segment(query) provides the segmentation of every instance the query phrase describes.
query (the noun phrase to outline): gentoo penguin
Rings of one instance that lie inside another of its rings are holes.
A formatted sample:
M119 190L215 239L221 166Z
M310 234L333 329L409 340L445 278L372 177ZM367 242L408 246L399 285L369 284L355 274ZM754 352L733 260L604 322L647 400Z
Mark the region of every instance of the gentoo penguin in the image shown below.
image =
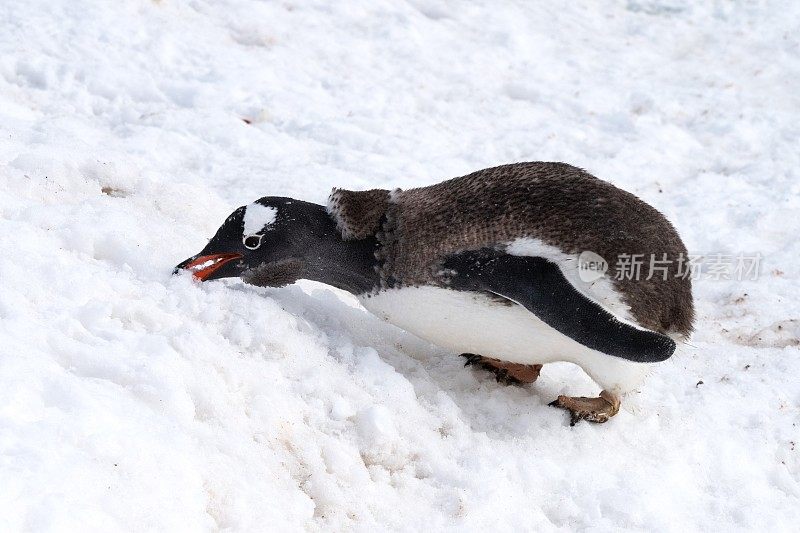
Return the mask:
M283 197L264 197L233 212L202 251L175 267L190 270L199 281L238 276L250 284L277 287L303 278L323 282L355 294L368 311L428 341L465 356L470 363L495 371L500 381L529 383L535 381L543 364L562 360L578 364L603 390L598 398L560 396L550 404L571 411L571 425L580 420L604 422L619 411L620 397L637 387L654 363L666 360L691 332L694 314L690 280L679 272L687 251L675 229L661 213L635 196L572 166L563 163L527 162L486 169L426 187L412 189L353 191L334 188L327 207ZM604 267L586 271L581 263L583 256ZM656 273L645 268L651 259L659 263ZM638 273L624 265L638 259Z

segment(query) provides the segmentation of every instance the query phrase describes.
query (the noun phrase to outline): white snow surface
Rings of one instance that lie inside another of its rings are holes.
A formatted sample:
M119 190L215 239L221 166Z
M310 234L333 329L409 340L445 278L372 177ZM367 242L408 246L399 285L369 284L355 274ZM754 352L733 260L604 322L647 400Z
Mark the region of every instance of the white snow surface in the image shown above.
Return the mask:
M800 520L800 243L800 2L696 2L685 0L514 3L430 1L277 2L184 0L31 0L0 3L0 530L5 531L240 531L521 530L534 531L795 531ZM417 187L497 164L530 160L569 161L638 195L668 215L694 253L762 253L761 274L757 281L697 280L697 332L675 357L659 365L609 424L568 426L566 413L546 405L560 393L595 394L598 387L571 364L547 365L533 387L505 387L484 373L462 368L463 360L366 314L348 295L310 281L282 289L258 289L235 280L197 283L189 275L171 276L172 266L198 252L232 210L268 194L324 203L331 188Z

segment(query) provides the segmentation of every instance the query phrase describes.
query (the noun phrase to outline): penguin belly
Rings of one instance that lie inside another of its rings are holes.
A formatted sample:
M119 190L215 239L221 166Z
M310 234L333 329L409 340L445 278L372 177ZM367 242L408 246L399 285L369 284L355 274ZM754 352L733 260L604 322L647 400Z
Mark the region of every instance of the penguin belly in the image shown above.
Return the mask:
M363 306L378 317L438 346L456 353L474 353L510 362L528 365L564 361L578 365L602 388L616 394L625 394L638 386L650 370L649 363L639 363L608 355L586 347L551 327L520 305L499 302L481 293L453 290L435 287L405 287L398 289L391 289L359 298Z

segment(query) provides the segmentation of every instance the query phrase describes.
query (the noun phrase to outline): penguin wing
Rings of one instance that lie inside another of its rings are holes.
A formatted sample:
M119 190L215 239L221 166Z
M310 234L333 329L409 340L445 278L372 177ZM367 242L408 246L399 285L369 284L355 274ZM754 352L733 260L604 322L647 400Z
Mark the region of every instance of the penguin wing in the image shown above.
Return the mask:
M636 362L659 362L668 359L674 352L676 344L670 337L654 331L643 329L619 320L599 304L578 291L566 278L556 264L542 257L514 256L495 249L485 249L463 252L448 257L443 264L443 275L449 287L454 289L490 292L521 305L551 327L588 348L610 355Z

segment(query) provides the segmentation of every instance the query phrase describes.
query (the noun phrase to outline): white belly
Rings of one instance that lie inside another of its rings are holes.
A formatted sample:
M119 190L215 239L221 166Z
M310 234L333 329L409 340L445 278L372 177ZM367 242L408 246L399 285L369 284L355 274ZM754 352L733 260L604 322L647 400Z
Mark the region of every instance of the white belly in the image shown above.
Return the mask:
M362 305L372 313L393 324L432 343L457 353L474 353L520 364L541 364L558 361L567 361L579 365L604 389L620 394L633 390L641 381L650 369L648 364L633 362L589 349L547 325L526 309L518 305L503 305L482 294L457 291L432 287L414 287L383 291L368 298L360 298Z

